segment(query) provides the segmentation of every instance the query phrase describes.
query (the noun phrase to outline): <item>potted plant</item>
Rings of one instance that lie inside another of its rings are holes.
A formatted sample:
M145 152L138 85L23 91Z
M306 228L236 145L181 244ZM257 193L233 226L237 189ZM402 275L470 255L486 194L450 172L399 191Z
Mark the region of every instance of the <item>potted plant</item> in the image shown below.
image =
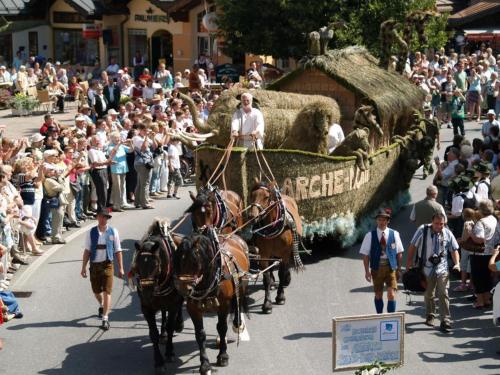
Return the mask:
M38 108L39 102L37 98L20 93L16 93L13 97L10 98L10 104L12 108L12 115L17 116L23 116L30 115L37 106Z

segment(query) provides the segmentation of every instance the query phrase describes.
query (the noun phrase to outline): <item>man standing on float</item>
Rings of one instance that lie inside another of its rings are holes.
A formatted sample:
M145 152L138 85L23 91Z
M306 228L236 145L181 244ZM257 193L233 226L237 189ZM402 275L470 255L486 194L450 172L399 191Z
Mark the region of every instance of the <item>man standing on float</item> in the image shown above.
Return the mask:
M234 112L232 119L231 130L231 135L237 139L236 146L244 147L252 149L255 141L256 148L260 150L264 147L263 141L265 128L263 114L259 109L252 107L253 98L250 93L245 93L241 95L241 108Z
M377 314L383 313L384 306L383 293L385 284L387 288L387 312L391 313L396 311L396 304L395 297L397 289L397 281L400 277L401 273L402 255L404 249L398 232L388 227L389 221L391 217L391 213L390 209L380 209L376 216L377 228L371 231L366 234L360 248L360 252L363 256L363 260L366 280L373 283L375 295L374 301Z

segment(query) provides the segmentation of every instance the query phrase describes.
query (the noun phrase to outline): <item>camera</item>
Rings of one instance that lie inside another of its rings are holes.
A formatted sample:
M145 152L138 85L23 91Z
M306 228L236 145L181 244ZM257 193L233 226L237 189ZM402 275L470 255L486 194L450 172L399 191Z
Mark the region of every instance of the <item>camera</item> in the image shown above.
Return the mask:
M432 264L436 266L437 265L441 262L442 257L444 256L443 252L439 253L441 254L432 254L428 259L428 261Z

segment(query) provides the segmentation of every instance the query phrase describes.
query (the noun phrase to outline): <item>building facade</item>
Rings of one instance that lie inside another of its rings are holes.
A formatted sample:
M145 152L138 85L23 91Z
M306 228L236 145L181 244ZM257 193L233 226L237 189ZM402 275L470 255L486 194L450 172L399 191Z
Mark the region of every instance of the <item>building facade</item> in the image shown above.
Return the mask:
M104 68L113 57L122 66L132 66L135 58L144 60L146 66L155 69L160 61L171 67L176 71L191 68L201 53L206 53L215 65L236 62L231 58L223 55L214 30L207 30L204 16L208 13L214 14L216 6L197 0L154 1L142 0L91 1L87 0L27 0L19 3L15 10L0 4L0 14L10 23L3 27L0 23L0 54L6 63L11 64L17 52L21 50L24 61L30 56L37 55L48 60L91 66L95 65L96 61ZM244 60L236 63L244 64Z

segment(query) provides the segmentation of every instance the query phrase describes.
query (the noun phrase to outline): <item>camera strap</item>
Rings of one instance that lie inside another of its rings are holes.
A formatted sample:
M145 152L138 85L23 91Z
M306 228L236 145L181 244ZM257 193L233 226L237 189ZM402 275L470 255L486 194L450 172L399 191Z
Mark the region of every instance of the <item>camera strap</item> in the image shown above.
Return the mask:
M418 263L418 267L419 269L423 269L424 263L424 257L426 256L427 246L427 235L429 227L428 225L424 225L423 232L422 240L421 253L419 258L416 263ZM417 258L418 256L418 251L417 253Z

